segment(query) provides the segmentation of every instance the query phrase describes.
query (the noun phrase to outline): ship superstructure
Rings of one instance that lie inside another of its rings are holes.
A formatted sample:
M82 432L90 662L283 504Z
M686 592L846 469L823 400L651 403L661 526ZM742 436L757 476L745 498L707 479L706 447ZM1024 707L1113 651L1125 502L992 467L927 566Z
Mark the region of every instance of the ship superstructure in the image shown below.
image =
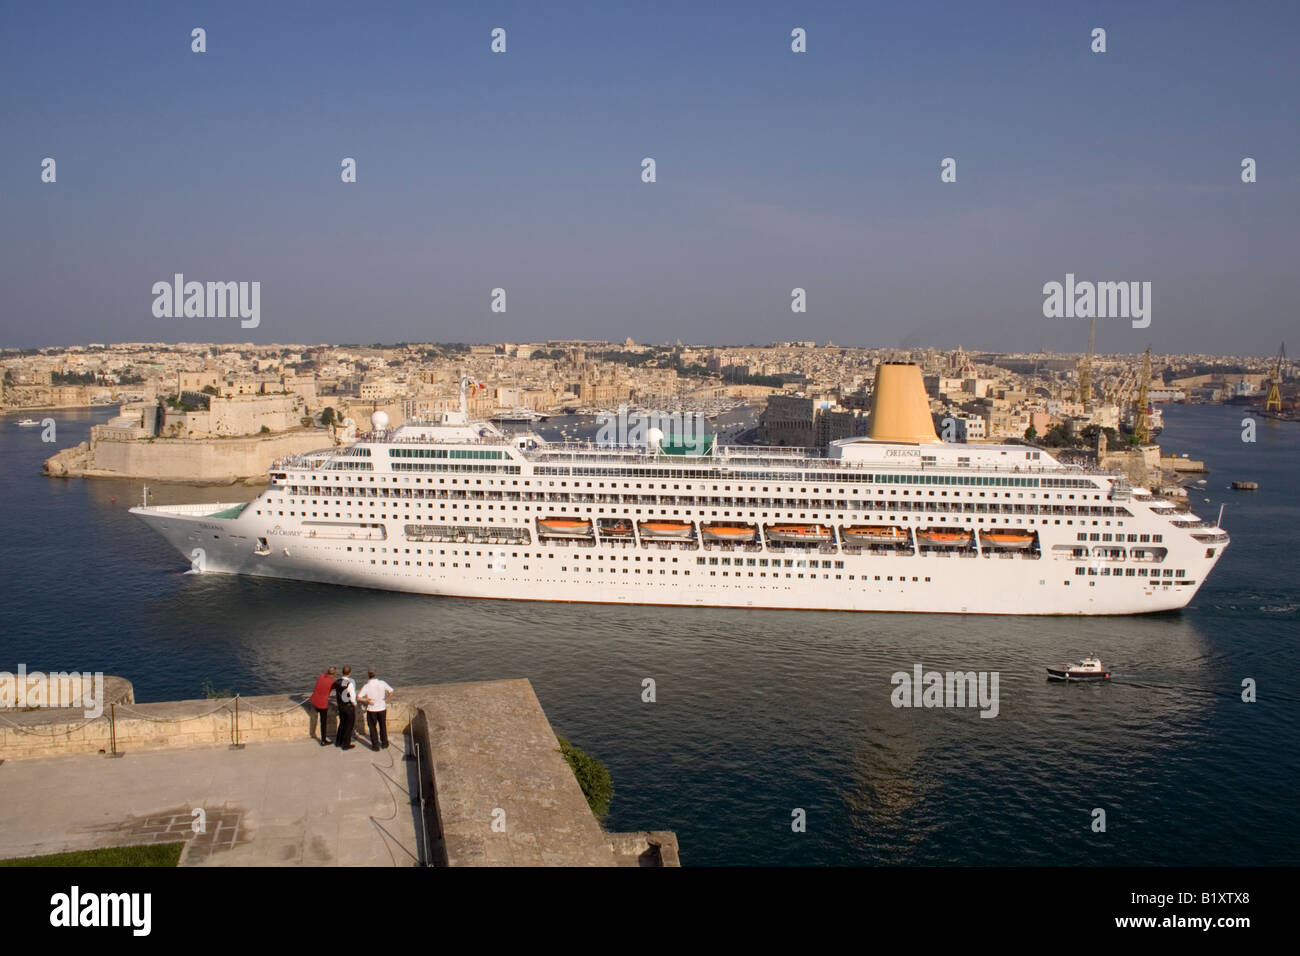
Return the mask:
M276 463L266 492L247 504L144 506L132 509L202 571L267 576L458 597L699 606L1008 614L1132 614L1181 608L1189 602L1229 544L1223 529L1115 476L1064 465L1043 450L1025 445L949 444L937 439L915 365L880 366L868 437L836 441L824 450L706 444L700 455L655 440L634 446L545 441L533 433L511 434L459 412L390 429L380 413L374 431L349 444Z

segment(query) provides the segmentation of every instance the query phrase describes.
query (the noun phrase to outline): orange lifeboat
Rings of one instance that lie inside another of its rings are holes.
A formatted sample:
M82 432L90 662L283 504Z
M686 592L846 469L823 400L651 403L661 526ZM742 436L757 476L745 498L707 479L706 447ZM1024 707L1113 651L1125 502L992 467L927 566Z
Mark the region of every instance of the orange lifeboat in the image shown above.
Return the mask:
M925 545L945 547L965 547L971 544L973 536L969 530L961 529L928 529L917 531L917 538L920 543Z
M602 536L613 538L631 538L633 533L631 521L621 519L608 519L599 522L599 529Z
M719 542L752 542L757 534L755 526L749 525L705 524L700 527L705 540Z
M593 532L590 520L577 518L555 517L550 517L537 520L539 535L554 537L587 538L591 536Z
M802 542L821 543L833 540L833 534L830 528L815 524L784 524L769 526L766 530L766 537L773 542Z
M856 525L843 528L843 539L846 544L853 545L902 545L910 543L910 536L905 529L894 526L880 526Z
M1017 529L1007 529L994 531L981 531L981 541L986 547L1017 550L1031 548L1035 534Z
M659 521L646 521L639 524L642 539L657 539L680 540L692 539L694 532L694 524L689 522Z

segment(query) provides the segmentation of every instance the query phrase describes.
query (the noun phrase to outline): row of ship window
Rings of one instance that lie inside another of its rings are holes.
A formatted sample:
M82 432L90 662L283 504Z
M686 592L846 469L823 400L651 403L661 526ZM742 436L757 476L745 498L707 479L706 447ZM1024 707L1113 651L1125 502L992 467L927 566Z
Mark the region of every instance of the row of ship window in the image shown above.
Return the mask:
M338 487L327 491L319 487L298 485L288 485L277 482L275 486L288 490L290 494L300 495L323 494L347 494L351 486ZM656 486L652 483L630 482L617 483L610 482L608 488L643 489L654 490ZM954 491L951 496L958 497L964 494L968 497L984 497L990 493L994 498L998 496L999 492L964 492ZM761 486L761 493L766 493L770 491L796 493L796 487L790 486L785 488L777 487ZM855 491L860 495L866 489L835 489L827 486L824 493L833 494L847 494ZM358 490L367 490L385 495L389 493L390 489L382 489L378 486L372 489L367 486L358 486ZM752 486L747 488L737 485L734 490L740 492L759 493L760 486ZM1050 487L1076 487L1097 490L1094 485L1085 482L1078 485L1054 485ZM589 482L584 483L586 488L606 488L606 482ZM804 494L808 493L808 487L799 487L797 493ZM583 482L573 482L573 488L584 488ZM662 483L657 487L661 490L669 490L668 484ZM558 487L569 488L569 482L561 481ZM732 485L723 485L721 490L732 491ZM672 490L682 490L680 484L672 484ZM707 490L718 491L720 486L714 484ZM518 487L519 480L509 482L511 487ZM822 489L814 487L812 493L817 494L822 493ZM898 489L889 489L890 495L898 495ZM1071 493L1064 497L1069 500L1074 500L1076 496ZM931 497L935 496L935 491L929 490L924 493ZM545 483L549 487L556 487L556 482L550 481ZM911 489L904 489L901 493L905 496L911 493ZM1102 496L1094 493L1091 497L1095 500L1100 500ZM941 490L939 497L946 497L950 493ZM496 487L498 483L488 480L489 487ZM439 478L437 484L446 484L448 480ZM449 482L454 485L460 483L458 479L453 478ZM475 485L483 485L482 479L475 479ZM1011 497L1011 492L1001 492L1004 497ZM415 484L422 484L422 479L416 477ZM506 481L501 481L500 488L506 488ZM1051 499L1051 494L1044 494L1043 499ZM1024 492L1018 492L1017 497L1024 498ZM479 466L466 466L480 471ZM923 494L919 488L915 493L919 496ZM1079 498L1086 500L1088 495L1080 495ZM389 480L395 483L399 480L394 477ZM402 484L408 484L411 479L405 479ZM1037 499L1038 494L1032 494L1030 498ZM1058 493L1055 498L1062 499L1062 495ZM317 480L317 476L313 475L310 480ZM369 480L373 483L376 479L372 476ZM383 476L379 480L382 486ZM467 478L464 484L470 484ZM327 475L324 480L330 480ZM433 479L428 480L432 485ZM538 487L543 483L537 482ZM1003 485L989 485L999 487Z
M625 567L621 569L623 574L667 574L678 575L678 569L636 568ZM378 566L412 566L410 559L403 562L396 559L390 561L386 559L370 559L370 564ZM813 573L785 572L784 579L815 579L819 576ZM821 574L821 580L858 580L858 575ZM559 567L561 572L593 572L593 566L564 566ZM511 569L506 563L493 564L490 560L486 565L486 569L492 571L506 571ZM722 571L720 576L741 576L754 577L756 573L752 571L744 572L738 570L733 572ZM874 575L874 581L895 581L895 575ZM910 580L914 582L922 581L930 583L931 577L912 576ZM768 578L770 572L761 571L756 574L761 578ZM595 566L595 573L605 573L606 567ZM466 561L463 565L465 569L473 569L473 562ZM461 562L453 561L450 566L457 569L462 567ZM519 570L527 571L531 569L528 564L521 564ZM443 568L448 567L448 561L440 561L437 566ZM909 578L900 575L896 577L899 582L905 582ZM413 566L420 567L425 566L423 561L417 560ZM773 571L770 576L774 578L783 577L780 573ZM681 575L691 576L691 570L682 570ZM710 569L709 576L717 576L720 572ZM610 566L609 573L616 573L619 569ZM865 581L869 580L868 575L861 575L861 580ZM434 567L431 560L426 566Z
M369 494L349 495L346 489L294 488L289 491L290 499L312 499L311 504L337 495L336 504L368 499L441 500L526 501L580 504L647 504L666 506L794 507L860 510L864 508L938 511L944 509L969 512L975 509L1002 506L987 502L967 501L891 501L887 499L845 498L840 499L691 495L576 494L565 492L521 492L433 489L369 489ZM1074 513L1080 508L1085 513L1132 515L1126 508L1107 505L1053 505L1041 504L1016 505L1017 508L1048 509L1047 513ZM1017 513L1039 513L1035 511Z
M1175 570L1171 569L1145 568L1139 568L1103 567L1099 569L1095 567L1077 567L1073 570L1075 575L1151 578L1161 578L1163 583L1172 583L1176 585L1190 585L1196 582L1185 579L1186 571L1182 569ZM1170 582L1163 579L1178 579Z
M898 520L895 515L903 512L903 520L907 520L907 512L938 516L940 521L946 521L946 517L983 514L1027 516L1104 517L1132 517L1123 509L1100 506L1045 506L992 504L966 505L945 510L929 507L916 507L920 502L861 502L862 508L846 506L836 510L840 513L863 514L875 513L882 521L886 512L892 516L888 520ZM698 514L688 509L684 517L765 518L779 518L813 520L839 520L835 512L818 513L798 512L774 513L737 510L734 515L728 509L720 515L716 509L707 514L700 510ZM352 512L300 512L290 509L287 514L291 517L354 517ZM524 505L521 510L528 511L569 513L569 506ZM474 510L521 511L520 505L489 505L475 504ZM660 510L632 508L635 516L653 515L670 516L666 508ZM257 514L285 516L287 512L256 509ZM812 502L801 505L787 505L792 507L827 506L827 502ZM590 507L584 510L574 507L574 514L593 513ZM683 517L681 509L672 509L671 516ZM593 512L599 515L607 514L606 508L600 507ZM352 505L356 502L335 501L336 506ZM454 501L449 507L457 511L461 506ZM616 515L623 512L612 508L607 513ZM445 502L437 505L441 509L449 506ZM423 502L417 502L416 508L423 507ZM388 518L386 512L378 517ZM471 510L467 502L464 510ZM367 516L375 517L372 510ZM394 512L393 518L401 517ZM1032 518L1027 523L1035 523Z

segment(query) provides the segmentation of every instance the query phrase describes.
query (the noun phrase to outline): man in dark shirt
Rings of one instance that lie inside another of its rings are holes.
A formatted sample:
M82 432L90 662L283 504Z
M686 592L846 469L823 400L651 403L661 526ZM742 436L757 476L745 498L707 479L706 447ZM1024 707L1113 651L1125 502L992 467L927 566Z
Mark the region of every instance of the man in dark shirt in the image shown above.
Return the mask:
M336 734L335 745L344 750L353 749L352 737L355 724L357 695L355 682L351 676L351 668L346 664L342 670L342 676L332 684L336 695L339 722Z

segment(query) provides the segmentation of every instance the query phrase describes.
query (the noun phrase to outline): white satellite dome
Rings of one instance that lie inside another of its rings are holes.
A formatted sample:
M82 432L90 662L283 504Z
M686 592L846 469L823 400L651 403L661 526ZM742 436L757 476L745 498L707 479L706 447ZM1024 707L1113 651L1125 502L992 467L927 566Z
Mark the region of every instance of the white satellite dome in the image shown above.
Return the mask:
M659 448L664 436L664 432L660 429L656 427L652 427L647 432L647 444L649 448L656 450Z
M388 428L390 421L388 414L383 411L375 411L371 417L371 425L373 430L378 431L382 431Z

